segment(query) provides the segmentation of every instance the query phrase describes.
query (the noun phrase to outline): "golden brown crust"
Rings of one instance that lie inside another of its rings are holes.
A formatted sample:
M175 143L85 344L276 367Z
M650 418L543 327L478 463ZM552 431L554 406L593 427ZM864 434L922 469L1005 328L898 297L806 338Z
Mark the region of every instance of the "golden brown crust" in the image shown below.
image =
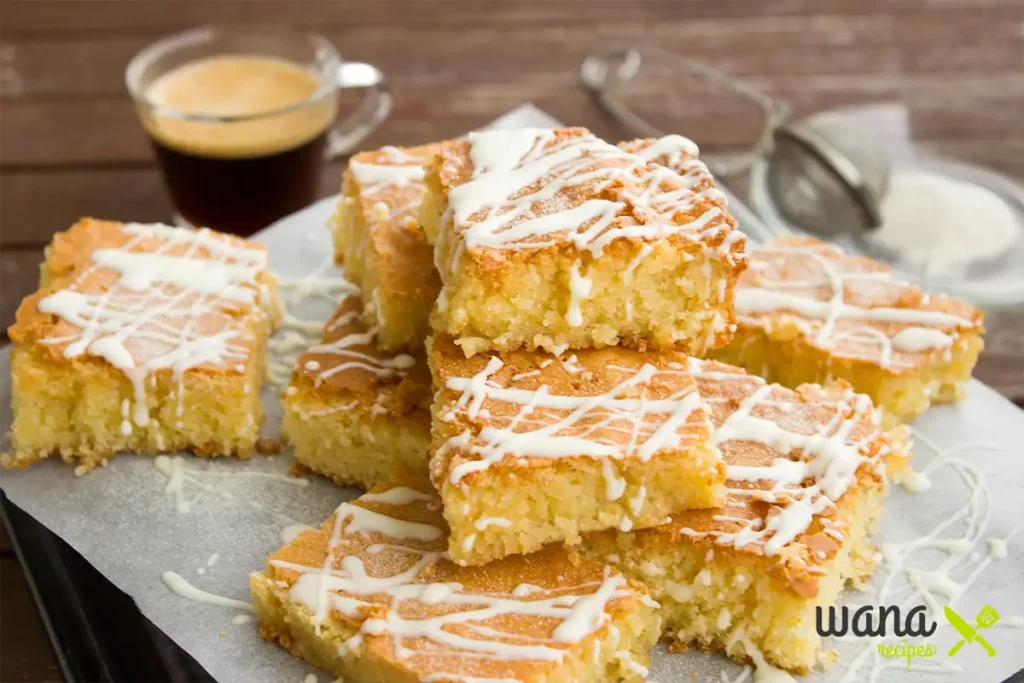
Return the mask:
M690 179L689 186L696 192L704 192L710 201L723 209L727 208L724 194L707 191L717 189L717 183L705 164L699 160L698 151L695 144L691 146L684 144L672 145L670 149L665 149L658 146L659 138L646 138L619 142L617 147L633 154L639 154L652 163L667 167L685 178Z
M636 420L626 421L624 414L614 418L597 402L599 397L682 403L697 387L688 370L689 356L678 351L644 352L622 347L577 350L559 357L542 351L516 351L484 353L467 358L450 336L439 334L431 340L430 362L437 392L435 402L440 421L435 420L435 432L453 437L467 432L473 437L456 447L437 442L431 466L432 479L438 488L451 471L481 458L474 452L486 445L485 430L508 429L523 434L561 425L551 435L576 438L634 456L637 450L667 418L664 412L647 414L640 410ZM488 387L511 390L531 397L594 397L594 406L574 417L580 408L548 408L526 409L527 397L510 402L490 395L478 403L472 388L462 391L446 386L451 381L463 382L485 376ZM669 440L664 452L675 451L683 444L696 444L710 439L706 412L699 400L675 430L677 441ZM481 471L467 476L466 481L494 475L502 469L521 470L550 467L576 459L593 460L590 456L530 457L528 453L516 453L490 465L496 472ZM618 388L640 376L644 369L656 369L650 380L636 381L634 387ZM497 358L501 368L487 372Z
M593 182L582 182L569 186L558 193L557 205L560 209L581 204L590 198L624 202L625 206L608 228L633 226L666 219L683 229L654 237L618 237L603 248L607 250L630 250L629 242L649 242L655 239L668 239L674 247L690 254L701 249L714 251L735 268L737 276L746 265L744 239L736 233L735 219L724 210L724 203L719 194L701 192L714 187L714 180L706 180L695 186L672 174L650 174L656 164L644 162L638 158L595 161L587 170L612 165L633 168L632 175L614 180L597 192ZM474 267L482 271L502 269L508 263L521 263L531 259L530 241L536 241L541 249L555 248L575 257L587 257L588 250L580 247L572 240L580 226L568 226L563 232L518 240L514 249L468 248L466 252ZM431 166L446 194L469 181L475 171L470 152L470 140L458 140L438 152ZM644 189L668 194L689 190L695 191L689 202L673 205L667 214L660 215L649 206L639 206L635 199L639 183L652 183ZM553 140L546 144L552 148L570 139L591 137L586 128L555 129ZM531 213L509 223L513 225L525 218L544 215L553 208L546 203L537 203ZM549 180L544 177L521 191L520 195L530 195ZM698 220L713 208L717 212L709 221ZM638 146L627 144L623 148L631 152ZM455 225L456 232L465 228ZM478 212L475 221L483 215Z
M325 325L322 342L299 356L293 370L291 386L301 391L312 391L318 396L332 400L356 400L360 406L380 406L379 410L396 417L421 410L424 420L428 419L427 412L431 396L429 371L423 353L414 355L384 351L377 345L374 333L362 320L363 303L358 294L350 293L344 297L338 308Z
M456 336L467 355L489 349L542 348L549 350L624 345L642 349L682 348L699 355L731 338L733 285L746 264L743 238L711 178L685 177L664 166L601 141L583 128L489 132L478 134L440 151L427 167L431 201L425 202L423 223L435 237L435 259L443 285L432 323L435 329Z
M428 326L428 316L441 287L440 278L434 266L433 250L418 220L425 191L422 167L437 151L452 143L444 141L416 147L402 148L390 146L353 156L345 175L345 201L356 202L350 211L358 211L361 228L346 238L357 242L345 248L347 253L358 250L360 263L352 279L361 285L368 318L380 328L379 342L383 348L421 348Z
M330 620L344 623L349 633L359 630L368 619L390 619L360 635L358 644L346 643L360 658L400 668L420 680L445 672L457 677L486 677L530 681L560 667L557 661L501 652L524 644L526 638L532 647L571 654L580 643L554 637L555 630L565 619L545 613L551 611L516 608L539 599L595 595L600 587L612 587L600 612L615 621L636 610L650 609L639 604L646 592L637 584L609 576L600 564L583 559L557 546L529 555L508 557L482 567L462 568L444 557L447 534L437 495L428 482L409 473L400 473L393 483L376 487L368 495L342 506L320 529L305 531L268 559L267 578L293 599L304 590L294 588L303 576L329 565L338 577L347 575L354 588L326 587L326 592L342 598L341 607L328 607ZM390 620L428 624L456 612L484 607L469 600L449 601L448 594L483 596L479 602L496 601L493 616L480 615L472 628L455 619L444 623L445 642L439 642L429 625L417 628L423 635L395 634ZM473 657L458 644L461 638L491 642L495 648L492 654L477 648ZM360 509L375 515L363 529L348 529ZM362 572L388 586L377 593L365 589ZM272 627L264 635L289 646L290 635ZM437 591L433 599L411 597L416 584ZM420 538L401 537L406 523L412 523ZM407 598L393 598L387 593L400 583ZM400 582L386 580L404 573ZM394 655L400 644L404 656Z
M858 400L846 382L838 381L828 386L805 385L794 391L777 385L766 386L763 380L734 367L711 361L702 361L696 375L700 393L711 409L711 421L719 432L726 421L736 413L750 409L749 400L761 390L752 415L775 424L792 435L835 434L845 424L841 443L855 445L859 454L855 477L842 496L813 515L812 522L774 554L766 553L766 542L771 536L744 536L744 530L760 530L770 527L772 519L818 480L804 479L799 486L772 491L778 482L764 479L751 481L730 479L728 500L724 507L704 510L690 510L674 514L669 524L633 532L632 541L640 550L667 547L682 542L717 553L726 552L736 556L736 561L763 561L763 569L778 577L784 585L803 597L815 597L823 570L835 556L844 537L850 534L848 508L864 488L885 489L887 470L902 468L909 457L904 431L885 432L870 412L856 405ZM718 443L729 472L742 468L769 468L779 457L801 463L815 456L796 447L787 455L761 441L730 438Z
M812 318L781 299L775 307L760 306L748 312L737 306L738 327L762 330L771 337L788 338L798 335L803 343L827 352L834 362L849 366L877 365L896 375L918 373L923 366L938 363L963 350L984 332L984 312L944 295L929 295L916 286L893 278L891 269L867 257L848 254L838 247L808 237L784 236L750 253L750 266L739 279L736 292L741 301L752 292L780 293L790 301L797 299L831 305L839 287L843 305L869 310L895 309L892 319L869 319L861 315L831 313ZM950 337L949 345L916 347L899 344L897 335L908 330L940 332ZM917 313L951 316L948 322L913 318Z
M190 243L172 243L161 235L133 234L125 230L134 224L83 218L68 230L57 234L46 250L46 259L42 269L45 287L25 298L18 307L15 324L7 330L13 343L24 345L50 340L40 346L53 362L65 362L64 349L82 333L79 327L61 316L39 310L40 302L59 291L66 290L85 295L95 295L111 292L121 277L117 271L93 263L92 256L99 249L114 249L140 253L160 252L164 256L183 256L188 250L190 259L219 259L220 255L203 246ZM205 297L202 313L184 318L180 315L157 315L151 324L176 329L185 324L207 336L239 324L240 319L249 315L274 315L273 292L277 282L268 269L257 273L253 280L242 285L254 290L254 304L248 304L225 297ZM207 231L213 241L238 250L265 252L264 247L256 243L229 235ZM149 356L162 351L144 345L141 341L129 339L124 344L140 366ZM204 372L232 371L238 361L228 363L203 363L189 368ZM248 357L254 353L256 340L251 337L239 336L232 341ZM158 284L165 296L182 295L175 288ZM181 302L186 303L200 298L195 294L187 294ZM169 373L170 369L162 368L154 372Z

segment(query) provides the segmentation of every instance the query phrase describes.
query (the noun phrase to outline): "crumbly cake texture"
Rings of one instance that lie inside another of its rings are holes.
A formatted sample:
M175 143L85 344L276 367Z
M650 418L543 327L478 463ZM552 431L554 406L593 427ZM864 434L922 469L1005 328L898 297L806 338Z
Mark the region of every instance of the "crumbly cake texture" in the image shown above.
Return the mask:
M322 341L298 357L289 384L282 396L285 431L294 447L296 460L305 467L331 478L340 485L355 484L367 489L388 480L398 467L414 470L426 477L430 430L431 379L423 351L416 355L383 351L378 347L376 333L362 321L363 304L357 292L351 291L325 326Z
M916 286L897 280L888 268L870 259L846 254L839 248L813 239L789 236L777 240L750 253L750 266L740 279L736 293L737 332L727 347L711 352L711 356L790 387L806 383L822 383L834 378L845 379L886 411L889 423L911 421L932 404L962 399L983 344L983 312L943 295L928 295Z
M475 566L506 555L532 552L551 542L579 543L583 532L609 528L642 528L664 523L668 514L682 509L719 506L725 498L725 471L720 455L711 442L709 417L687 367L688 357L678 351L646 352L620 348L582 350L559 358L541 351L491 352L467 358L449 337L437 336L432 340L430 359L436 393L433 407L431 477L444 502L444 514L451 528L449 553L456 562Z
M53 454L87 469L103 463L118 451L144 453L189 450L199 455L251 455L263 417L258 392L262 383L266 340L276 319L276 280L267 268L267 251L258 244L205 229L195 231L154 224L135 224L83 219L51 242L41 272L41 290L23 299L9 333L14 345L11 354L13 389L12 451L2 459L6 466L25 465Z
M475 133L440 150L428 165L421 223L435 245L435 260L443 286L432 321L436 330L452 335L468 356L485 350L586 348L622 345L643 349L675 347L696 355L726 342L731 335L733 286L745 266L744 240L705 166L684 177L663 165L647 161L681 150L696 154L696 146L678 135L651 143L637 155L602 141L582 128L553 130L535 129Z
M881 515L888 482L909 472L909 451L904 427L886 432L869 398L840 380L828 386L807 385L791 390L765 381L738 368L711 361L691 360L691 369L715 426L715 440L728 467L728 499L722 508L677 513L668 524L631 533L603 532L586 536L586 554L617 567L627 576L647 584L661 608L666 634L679 644L721 651L740 662L751 661L803 673L815 665L823 644L815 629L815 608L833 606L846 582L860 583L873 573L875 553L868 536Z
M268 640L278 642L299 657L352 683L408 682L413 683L565 683L638 680L645 676L648 653L660 634L660 621L645 589L611 569L554 546L531 556L510 557L479 568L463 568L446 559L447 531L437 495L428 481L399 476L395 483L383 485L350 503L343 503L320 529L305 531L269 558L266 571L250 574L251 595L261 623L261 634Z
M367 322L378 330L378 343L382 348L415 350L422 347L430 329L429 315L442 285L434 265L433 251L418 221L425 190L423 164L435 153L450 143L441 142L412 148L387 147L353 156L344 175L342 198L339 205L336 238L336 260L344 263L348 277L361 287Z

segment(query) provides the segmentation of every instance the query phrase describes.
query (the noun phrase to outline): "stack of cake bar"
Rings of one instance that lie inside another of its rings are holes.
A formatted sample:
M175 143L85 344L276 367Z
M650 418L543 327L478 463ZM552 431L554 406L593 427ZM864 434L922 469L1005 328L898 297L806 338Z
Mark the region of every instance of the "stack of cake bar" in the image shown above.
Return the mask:
M898 281L881 265L811 239L785 238L750 253L694 144L680 136L610 145L581 128L473 133L465 139L358 154L349 163L335 220L336 257L354 286L324 328L322 341L299 357L283 398L286 432L302 467L369 491L270 556L266 569L250 575L263 635L347 681L461 683L642 680L652 645L662 636L676 647L699 646L757 666L803 673L831 657L815 630L815 607L833 605L846 585L869 578L876 558L869 536L880 517L888 484L910 471L905 422L935 402L959 399L982 345L980 312ZM259 416L247 378L262 362L262 343L273 320L272 281L258 247L207 231L181 236L171 228L84 222L54 242L44 273L44 289L22 305L15 328L15 464L54 453L91 467L119 449L146 451L185 448L208 454L251 452ZM237 400L245 424L222 412L190 432L175 418L209 400ZM69 265L63 242L90 230L98 234L75 253L85 265ZM99 370L116 375L108 397L89 393ZM212 274L197 279L181 263L198 261ZM66 392L44 378L55 371L71 378ZM195 394L212 381L220 398ZM150 312L130 324L122 320L141 307Z

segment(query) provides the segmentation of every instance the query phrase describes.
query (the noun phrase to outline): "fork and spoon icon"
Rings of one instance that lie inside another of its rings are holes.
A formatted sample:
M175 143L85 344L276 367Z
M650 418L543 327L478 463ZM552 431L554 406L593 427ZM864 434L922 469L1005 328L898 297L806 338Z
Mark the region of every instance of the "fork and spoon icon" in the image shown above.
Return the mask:
M945 616L949 622L963 638L948 651L948 656L952 657L967 643L976 642L982 645L987 652L989 657L995 656L996 652L992 647L978 631L989 628L999 621L999 613L989 605L985 605L978 613L975 618L975 625L972 625L947 605L944 609Z

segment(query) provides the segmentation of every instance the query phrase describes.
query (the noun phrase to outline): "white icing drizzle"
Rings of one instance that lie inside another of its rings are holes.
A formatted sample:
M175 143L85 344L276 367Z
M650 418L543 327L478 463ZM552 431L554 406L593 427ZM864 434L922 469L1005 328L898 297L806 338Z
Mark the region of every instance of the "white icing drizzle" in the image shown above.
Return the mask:
M665 157L663 165L673 168L678 168L687 163L691 163L695 166L702 163L697 158L699 154L699 147L692 141L680 135L673 134L665 136L634 152L640 157L648 161L657 161L661 157Z
M290 596L310 610L317 630L331 610L361 622L357 635L347 644L348 649L361 647L364 636L387 635L396 659L408 659L424 652L456 652L464 660L563 662L567 647L588 638L609 623L608 603L632 594L623 577L606 567L601 581L547 589L531 584L518 584L510 594L471 592L458 583L435 583L425 577L436 576L435 564L450 562L442 548L446 542L447 530L427 524L413 523L375 511L366 517L359 504L346 503L338 507L323 566L305 566L279 560L270 561L275 567L300 573L290 589ZM382 534L389 540L386 549L396 557L371 564L361 559L351 534ZM506 631L505 620L518 617L539 617L558 621L549 637ZM422 673L423 681L452 681L476 683L519 680L508 678L482 678L451 671ZM424 502L403 491L395 495L373 494L380 506L382 498L418 504ZM441 608L425 612L401 607L413 603ZM374 609L376 617L365 618L364 608L383 603L388 609ZM431 528L435 533L415 532L419 538L410 539L410 529ZM423 638L432 644L409 649L406 645ZM373 529L365 528L366 519L373 519Z
M413 184L422 184L424 173L422 165L387 165L363 163L352 161L349 165L349 169L355 178L363 187L362 192L378 193L388 187L402 187Z
M910 327L902 330L892 337L892 344L895 349L907 352L918 352L933 349L939 349L951 346L953 342L953 337L939 330L931 328Z
M308 349L308 353L336 355L344 360L318 373L314 381L318 385L333 375L350 369L357 368L371 372L381 378L393 377L407 371L414 366L416 361L411 355L403 353L391 356L367 353L354 348L376 344L377 331L373 329L364 332L353 332L331 342L314 345Z
M644 243L640 248L637 253L627 266L626 270L623 273L623 281L627 284L631 284L633 279L633 275L636 269L640 264L649 254L653 252L653 247L649 244Z
M257 279L267 266L267 253L208 230L190 230L161 225L124 224L119 229L131 238L122 247L97 249L90 254L91 263L71 285L39 300L38 311L57 316L77 328L71 335L44 339L43 343L64 344L63 355L71 359L85 354L99 357L125 373L133 388L133 408L129 417L125 410L120 433L129 437L133 425L145 428L150 422L146 396L146 381L154 382L154 371L170 370L176 383L179 414L184 401L182 377L187 370L206 365L234 369L250 357L243 323L230 312L241 306L256 315L265 315L271 304L263 285ZM89 282L109 272L117 278L99 292L88 292Z
M720 447L726 462L730 463L729 450L750 443L759 444L778 454L766 465L726 465L729 497L741 505L744 498L750 497L770 503L772 510L763 517L728 516L729 501L714 521L737 526L735 530L698 532L682 526L680 533L691 537L713 536L717 544L743 547L752 545L760 548L766 556L775 556L804 533L815 518L834 509L835 503L854 482L857 470L863 465L879 469L883 463L868 456L871 444L882 433L869 398L851 392L835 405L817 402L811 405L801 403L793 392L729 366L691 359L689 371L697 379L702 396L711 409L715 443ZM788 403L794 407L786 412L779 411L774 406ZM762 487L749 487L760 482Z
M517 408L513 416L503 417L508 411L491 409L492 419L475 435L466 430L441 445L439 456L451 450L472 454L475 458L455 465L447 475L452 484L457 484L468 474L485 470L507 457L531 457L544 458L587 457L618 460L634 457L647 462L659 451L676 447L698 435L686 431L693 415L699 426L705 426L703 402L683 369L659 368L647 363L638 369L610 365L605 370L618 382L603 394L578 396L552 394L548 385L527 389L500 385L491 378L504 366L499 356L492 356L484 369L472 377L448 377L444 386L460 394L454 407L443 419L454 419L454 413L464 411L471 418L477 417L485 404L509 404ZM613 501L622 495L624 488L608 462L604 468L608 495ZM664 380L681 386L666 397L648 398L648 386Z
M591 292L592 282L590 278L581 275L580 270L581 264L577 261L572 267L570 273L569 287L570 293L570 301L566 318L569 324L575 327L581 325L583 321L580 305L580 301L589 297Z
M376 533L397 540L405 540L432 541L441 538L442 531L436 526L399 520L357 505L343 503L336 511L337 516L347 518L348 524L340 531L350 534L365 534Z
M242 504L273 517L277 523L288 525L297 525L296 521L285 515L260 505L249 497L239 497L218 483L227 480L251 481L253 480L298 487L308 486L309 480L279 473L255 471L233 467L221 468L217 465L211 464L205 468L187 464L186 459L180 456L157 455L153 460L154 468L168 479L163 491L173 499L175 511L180 514L188 514L203 495L212 494L220 499ZM186 485L199 489L200 493L190 498L186 494Z
M882 367L911 367L921 361L921 354L950 349L963 331L976 329L975 323L963 317L929 307L929 300L913 285L895 279L890 272L865 265L865 260L848 257L836 246L809 240L784 238L751 252L749 270L741 277L735 293L735 310L741 325L773 326L777 313L800 326L810 342L837 355L876 362ZM903 308L893 304L901 301L912 301Z
M165 571L161 576L161 580L172 593L186 599L204 604L242 610L249 612L255 612L254 608L250 603L209 593L193 586L185 579L173 571Z
M966 443L950 448L942 448L917 430L913 430L915 444L922 446L933 456L923 467L923 474L929 479L947 475L962 483L966 489L966 500L951 514L946 514L927 534L901 542L884 542L881 547L881 561L871 592L865 599L875 604L898 605L905 611L916 605L924 604L941 629L951 629L942 615L944 605L955 607L991 563L1005 558L1003 551L1014 536L1024 529L1024 521L1018 521L1004 537L991 537L989 529L992 493L986 482L986 473L977 463L976 450L1002 450L996 444ZM849 658L839 683L878 683L886 670L898 666L906 670L906 661L885 659L878 654L876 646L880 638L854 638L849 635L841 640L856 646L856 654ZM938 657L911 661L910 669L937 674L961 674L962 670L955 660ZM924 453L918 451L914 462L920 461ZM936 553L946 555L936 561ZM928 507L928 503L922 499L921 506ZM988 552L973 551L980 547ZM927 492L915 495L927 496Z
M326 324L312 321L294 320L289 314L285 323L287 338L280 334L271 339L271 354L288 362L286 373L279 363L274 373L279 380L304 373L311 376L315 387L319 387L333 376L348 372L370 372L383 383L404 377L418 362L410 354L384 352L377 347L377 329L365 327L362 323L362 301L355 287L347 283L335 284L333 280L324 280L321 272L311 282L325 282L334 286L314 293L337 301L334 297L341 294L338 310ZM296 408L305 418L355 409L364 399L339 394L339 398L349 399L314 410ZM380 403L386 396L378 391L375 404L370 407L372 415L387 414L388 408ZM294 396L299 390L292 384L286 391L286 397ZM306 354L316 354L324 356L318 359L308 358ZM303 298L308 298L310 292L304 292ZM331 267L329 261L323 268Z
M668 219L677 212L692 208L700 201L700 196L681 183L677 174L661 165L648 164L638 156L630 154L591 135L573 136L556 142L554 131L545 129L524 129L515 131L490 131L470 134L470 156L474 165L473 178L449 192L449 206L456 230L463 230L467 247L483 246L513 248L541 246L555 234L566 232L566 226L580 226L569 239L580 249L588 249L597 258L609 242L618 237L658 238L695 229L720 214L717 209L710 209L691 225L676 226ZM548 215L534 216L531 209L535 202L553 199L568 190L586 184L594 193L626 177L637 183L637 192L624 195L632 202L655 213L649 225L612 226L616 213L625 209L625 201L591 199ZM485 217L469 224L470 217L485 210ZM662 182L680 187L661 192ZM539 190L523 193L539 184Z
M403 506L408 505L416 501L433 501L434 497L411 488L406 487L396 486L382 493L367 493L360 497L360 501L364 503L378 503L396 506Z
M556 138L553 129L524 129L512 131L490 131L470 134L470 156L474 169L470 180L448 190L448 207L442 220L460 238L455 249L437 249L437 256L447 250L448 263L437 262L443 279L457 268L465 249L537 249L566 242L598 259L609 244L620 238L648 241L679 235L700 244L723 231L735 232L723 209L719 191L712 186L702 188L692 179L587 134ZM584 324L579 302L589 294L590 285L580 274L578 260L570 273L570 299L565 319L573 326ZM614 187L614 200L596 197L608 187ZM716 255L731 261L733 255L719 246ZM631 278L633 269L648 252L641 251L626 277ZM639 220L619 220L630 209ZM676 144L675 139L661 143L667 148ZM443 296L438 305L443 310L446 300ZM741 236L727 241L732 245Z
M509 519L502 517L488 517L477 520L473 525L480 531L486 530L489 526L495 526L503 528L511 528L513 525Z
M308 320L299 317L293 312L309 303L324 302L333 306L347 297L357 294L357 288L342 277L329 275L335 269L332 255L328 255L320 265L307 275L296 280L280 280L279 285L282 295L279 303L283 313L281 325L268 344L267 380L278 387L288 384L298 356L312 345L319 343L322 335L358 320L360 311L351 311L332 320L325 330L323 319Z

